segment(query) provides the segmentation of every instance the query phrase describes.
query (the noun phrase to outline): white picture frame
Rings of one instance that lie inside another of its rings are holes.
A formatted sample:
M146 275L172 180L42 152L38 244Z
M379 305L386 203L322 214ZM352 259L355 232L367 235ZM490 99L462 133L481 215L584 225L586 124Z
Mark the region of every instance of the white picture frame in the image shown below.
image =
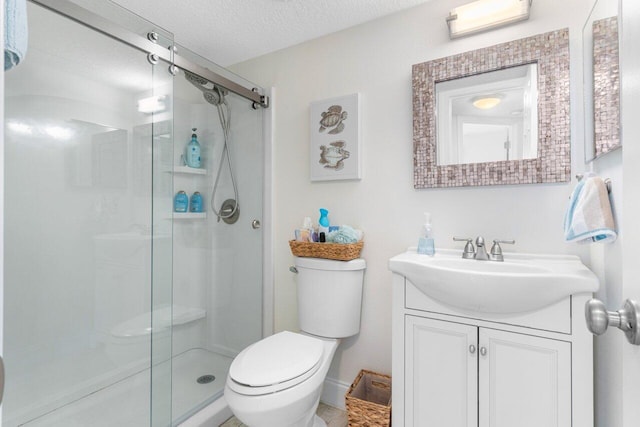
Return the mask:
M310 181L347 180L361 180L360 93L355 93L348 95L312 102L310 102Z

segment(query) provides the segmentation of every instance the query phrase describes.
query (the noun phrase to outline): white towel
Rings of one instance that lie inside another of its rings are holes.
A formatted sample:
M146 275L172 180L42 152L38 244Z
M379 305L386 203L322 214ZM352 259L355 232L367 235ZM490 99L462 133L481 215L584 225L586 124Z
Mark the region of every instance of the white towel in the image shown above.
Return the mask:
M574 190L571 196L568 210L565 216L564 228L566 241L579 243L602 242L614 242L617 237L608 191L604 182L601 178L592 173L588 173L583 177Z
M5 10L4 35L5 39L4 54L4 71L8 70L14 67L23 59L26 54L28 43L27 12L26 0L5 0Z

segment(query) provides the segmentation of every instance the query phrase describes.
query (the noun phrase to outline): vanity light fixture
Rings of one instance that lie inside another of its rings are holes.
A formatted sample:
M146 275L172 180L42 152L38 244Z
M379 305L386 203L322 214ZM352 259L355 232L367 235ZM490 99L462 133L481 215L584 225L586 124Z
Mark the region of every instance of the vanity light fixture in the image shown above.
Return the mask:
M480 96L478 96L471 99L473 106L477 108L482 110L486 110L491 109L497 106L502 100L503 96L496 94Z
M462 37L525 20L529 18L531 4L532 0L478 0L473 2L454 8L446 19L449 30L449 35L451 39Z

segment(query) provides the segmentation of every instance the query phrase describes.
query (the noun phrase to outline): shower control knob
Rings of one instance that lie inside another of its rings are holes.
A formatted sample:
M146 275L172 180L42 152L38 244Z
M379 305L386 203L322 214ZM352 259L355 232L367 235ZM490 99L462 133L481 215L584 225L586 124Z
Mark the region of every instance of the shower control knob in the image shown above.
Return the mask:
M261 222L259 220L255 219L254 219L251 224L253 229L260 229L261 227Z

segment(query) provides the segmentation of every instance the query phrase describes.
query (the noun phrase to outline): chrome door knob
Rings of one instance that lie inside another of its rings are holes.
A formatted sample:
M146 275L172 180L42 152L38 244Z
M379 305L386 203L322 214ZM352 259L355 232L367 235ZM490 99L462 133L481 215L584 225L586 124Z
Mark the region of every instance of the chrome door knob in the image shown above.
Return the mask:
M474 354L476 351L476 346L472 344L472 345L469 346L469 350L471 354Z
M616 327L625 332L627 339L631 344L640 345L640 334L638 330L640 323L640 306L637 302L627 299L624 304L623 308L615 312L607 311L603 302L596 299L591 299L585 305L585 317L588 329L595 335L601 335L607 330L609 326Z
M485 356L487 355L487 351L486 347L482 347L481 346L480 351L481 356Z

